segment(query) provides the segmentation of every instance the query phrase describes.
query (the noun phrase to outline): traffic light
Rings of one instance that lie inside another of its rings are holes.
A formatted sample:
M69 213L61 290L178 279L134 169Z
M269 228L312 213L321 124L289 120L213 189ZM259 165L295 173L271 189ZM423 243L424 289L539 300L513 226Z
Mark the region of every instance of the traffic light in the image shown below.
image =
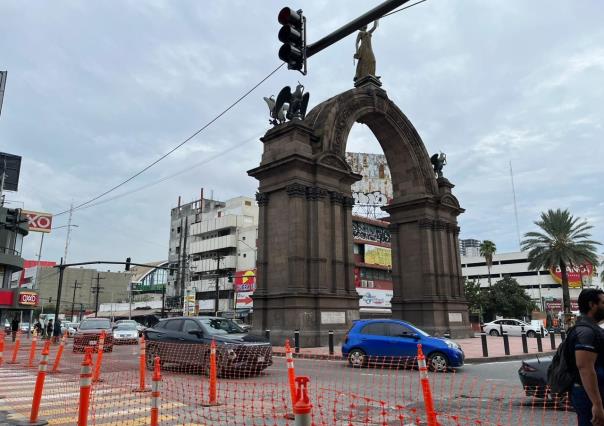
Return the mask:
M129 271L130 269L131 258L129 257L126 258L125 271Z
M279 58L288 64L288 69L298 70L306 76L306 19L303 15L302 10L295 11L288 7L284 7L278 14L278 21L282 26L278 34L279 40L284 43L279 50Z
M232 272L228 272L227 275L227 279L228 283L233 283L233 276Z

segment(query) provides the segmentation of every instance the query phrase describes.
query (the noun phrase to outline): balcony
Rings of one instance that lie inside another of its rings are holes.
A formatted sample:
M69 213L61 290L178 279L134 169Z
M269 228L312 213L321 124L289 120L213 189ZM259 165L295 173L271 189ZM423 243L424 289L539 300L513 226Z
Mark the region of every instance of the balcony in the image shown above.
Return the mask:
M227 248L237 248L237 239L236 235L227 235L225 236L217 237L204 240L191 242L189 250L190 254L194 254L208 252L222 249Z
M218 267L218 262L214 259L203 259L196 261L191 262L191 265L194 271L197 273L209 271L215 271ZM236 269L237 263L237 256L226 256L220 260L220 269Z

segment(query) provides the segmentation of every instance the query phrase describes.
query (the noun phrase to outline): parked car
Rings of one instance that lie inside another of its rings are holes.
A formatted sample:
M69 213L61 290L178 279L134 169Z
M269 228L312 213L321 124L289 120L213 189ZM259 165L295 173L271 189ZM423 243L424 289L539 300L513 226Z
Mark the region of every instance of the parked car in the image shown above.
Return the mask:
M81 321L81 322L74 336L73 345L73 352L83 352L87 346L95 348L98 344L102 331L106 332L103 348L104 352L111 352L113 349L113 339L111 323L109 319L103 318L89 318Z
M163 366L168 364L206 372L209 367L210 344L213 339L217 346L217 362L218 374L222 376L238 373L257 373L272 365L272 346L266 339L248 334L232 320L220 317L179 317L162 319L152 328L147 328L143 333L147 342L146 350L147 362L147 367L152 370L154 357L159 355Z
M348 359L350 365L354 367L362 367L367 365L369 361L403 361L414 360L417 355L417 344L421 342L423 351L430 369L436 371L445 371L451 368L463 366L465 356L460 346L449 339L434 337L407 322L399 320L374 320L356 320L345 337L342 347L342 355Z
M116 321L115 326L119 326L121 324L130 324L136 327L139 337L142 336L142 333L145 328L145 326L141 325L141 324L134 320L120 320Z
M115 344L134 344L138 343L139 332L136 326L129 322L123 322L117 324L113 329L113 339Z
M9 321L7 320L5 320L4 326L4 330L5 334L10 334L11 332L11 325Z
M29 330L29 326L30 328L29 322L23 322L21 323L20 323L19 327L22 333L27 333Z
M247 331L251 330L252 326L251 324L248 324L244 322L240 319L233 319L232 321L236 323L239 326L245 331Z
M537 333L541 332L542 328L516 319L499 319L483 325L483 331L492 336L499 336L502 330L510 336L521 336L523 326L527 336L527 337L532 338L537 336ZM546 336L550 333L545 329L543 329L544 336Z

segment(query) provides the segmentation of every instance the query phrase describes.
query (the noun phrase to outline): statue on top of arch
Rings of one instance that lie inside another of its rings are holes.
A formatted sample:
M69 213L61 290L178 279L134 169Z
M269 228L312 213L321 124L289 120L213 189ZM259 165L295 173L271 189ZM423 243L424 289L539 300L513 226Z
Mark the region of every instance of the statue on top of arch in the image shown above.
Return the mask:
M355 82L369 76L376 77L376 60L373 52L371 40L372 38L372 33L377 29L379 20L375 20L372 27L369 31L367 25L366 25L361 28L357 36L356 43L356 50L354 55L354 59L358 60L356 67L356 71L354 79Z
M431 163L438 178L442 178L443 176L443 171L442 173L443 168L447 163L446 157L446 153L440 152L440 154L437 153L433 155L430 159Z

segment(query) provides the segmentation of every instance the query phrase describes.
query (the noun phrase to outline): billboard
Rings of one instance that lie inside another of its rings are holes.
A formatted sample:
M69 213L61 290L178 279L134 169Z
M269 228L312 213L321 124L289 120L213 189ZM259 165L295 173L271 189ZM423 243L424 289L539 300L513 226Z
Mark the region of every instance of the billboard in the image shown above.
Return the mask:
M236 292L253 292L255 289L255 285L256 269L249 269L251 270L236 271L234 277L234 284Z
M32 288L34 283L36 282L36 276L38 269L38 262L35 260L24 260L23 266L23 270L17 272L18 276L17 281L18 279L18 287L28 288ZM56 262L52 261L40 261L39 265L40 268L45 267L52 267L56 266Z
M368 264L379 265L388 267L392 267L392 260L391 249L389 248L365 244L365 252L364 263Z
M361 298L359 301L359 308L391 308L391 304L390 302L393 295L393 290L380 289L368 288L357 287L356 289Z
M21 157L19 156L0 152L0 177L4 172L4 185L3 189L10 191L18 191L18 185L21 163Z
M39 232L50 233L52 228L52 214L48 213L38 212L25 210L21 210L21 214L27 218L28 222L28 227L30 232Z
M592 264L586 262L581 265L575 266L567 266L566 271L570 288L580 288L584 285L590 285L593 277L596 275L596 271ZM562 284L562 276L560 267L558 266L555 268L551 268L549 272L552 277L558 284Z

